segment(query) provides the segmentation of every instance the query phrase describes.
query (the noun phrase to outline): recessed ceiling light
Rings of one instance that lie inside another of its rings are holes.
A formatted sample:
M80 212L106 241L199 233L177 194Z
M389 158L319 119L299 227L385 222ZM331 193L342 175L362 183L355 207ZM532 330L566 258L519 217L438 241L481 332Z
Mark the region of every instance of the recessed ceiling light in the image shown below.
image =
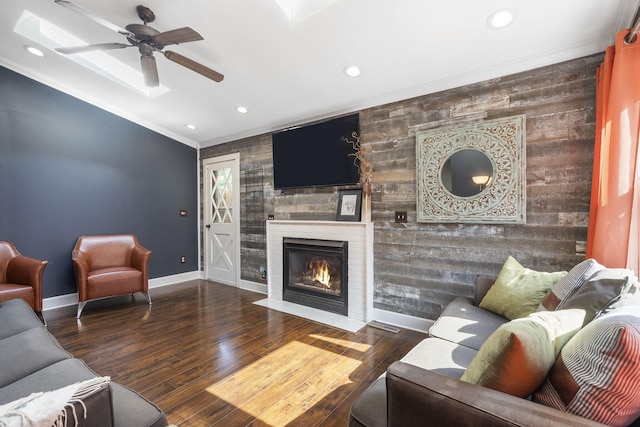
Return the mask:
M242 106L238 106L237 108L236 106L236 111L242 114L244 114L248 113L248 109L247 108Z
M31 54L38 57L43 57L45 56L43 52L39 49L35 47L28 45L24 45L23 48Z
M515 12L511 9L501 9L496 11L490 15L487 21L487 25L492 29L502 29L510 25L515 19Z
M189 124L185 124L185 127L191 130L197 130L197 126L193 124L187 123Z
M344 72L347 76L352 77L357 77L359 76L361 72L359 68L356 66L349 66L344 69Z

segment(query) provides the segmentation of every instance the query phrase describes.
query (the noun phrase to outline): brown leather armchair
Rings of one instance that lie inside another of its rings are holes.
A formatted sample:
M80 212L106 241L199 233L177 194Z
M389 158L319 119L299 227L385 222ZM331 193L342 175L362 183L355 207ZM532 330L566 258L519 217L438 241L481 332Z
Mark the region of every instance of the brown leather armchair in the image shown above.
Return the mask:
M72 254L72 259L76 274L79 298L78 308L76 317L79 318L86 303L89 300L130 293L142 292L146 296L148 303L152 304L148 289L148 262L152 252L141 245L134 234L122 234L120 235L86 236L79 237Z
M8 241L0 241L0 302L19 298L23 299L30 304L34 311L38 312L42 312L43 301L42 284L43 272L47 265L47 261L37 259L21 255L12 243Z

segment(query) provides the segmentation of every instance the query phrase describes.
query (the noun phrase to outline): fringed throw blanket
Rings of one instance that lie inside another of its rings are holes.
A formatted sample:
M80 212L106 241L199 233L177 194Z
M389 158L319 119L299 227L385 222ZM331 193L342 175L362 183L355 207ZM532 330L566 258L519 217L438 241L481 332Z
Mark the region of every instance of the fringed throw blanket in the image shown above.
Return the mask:
M84 410L83 418L86 418L86 408L82 402L83 399L100 389L102 385L110 382L110 377L98 377L93 379L73 384L54 391L33 393L29 396L4 405L0 406L0 427L52 427L64 427L68 419L74 421L73 426L78 426L78 415L75 411L73 403L80 403Z

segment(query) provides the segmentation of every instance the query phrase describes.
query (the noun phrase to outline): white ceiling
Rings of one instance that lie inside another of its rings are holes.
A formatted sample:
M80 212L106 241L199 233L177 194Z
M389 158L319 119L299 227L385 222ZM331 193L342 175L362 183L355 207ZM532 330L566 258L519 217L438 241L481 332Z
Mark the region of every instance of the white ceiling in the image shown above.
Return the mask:
M152 99L101 76L46 48L44 58L33 57L22 46L34 43L12 31L24 10L46 19L89 43L126 42L126 38L50 0L2 0L0 20L0 64L194 147L204 147L391 102L401 100L604 51L619 30L629 27L640 0L465 0L449 1L405 0L320 0L320 6L307 8L311 12L291 24L272 0L154 0L141 3L155 11L156 20L150 25L161 32L188 25L200 33L205 40L167 47L226 75L221 83L213 82L156 54L161 83L171 91ZM120 27L139 22L135 9L140 0L71 0ZM485 22L494 11L509 7L517 13L515 22L503 30L489 29ZM138 68L139 55L136 49L109 50L109 54ZM351 78L342 73L346 66L356 64L362 69L361 77ZM241 104L250 110L242 115L234 109ZM199 127L195 131L185 128L187 122Z

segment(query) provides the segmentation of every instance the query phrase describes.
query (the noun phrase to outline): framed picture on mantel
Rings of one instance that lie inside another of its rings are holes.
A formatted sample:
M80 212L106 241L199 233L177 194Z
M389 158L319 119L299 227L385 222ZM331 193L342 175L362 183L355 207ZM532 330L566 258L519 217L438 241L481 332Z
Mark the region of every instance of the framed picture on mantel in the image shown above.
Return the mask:
M337 210L337 221L355 221L357 222L361 220L362 189L354 189L352 190L340 190L339 194Z

